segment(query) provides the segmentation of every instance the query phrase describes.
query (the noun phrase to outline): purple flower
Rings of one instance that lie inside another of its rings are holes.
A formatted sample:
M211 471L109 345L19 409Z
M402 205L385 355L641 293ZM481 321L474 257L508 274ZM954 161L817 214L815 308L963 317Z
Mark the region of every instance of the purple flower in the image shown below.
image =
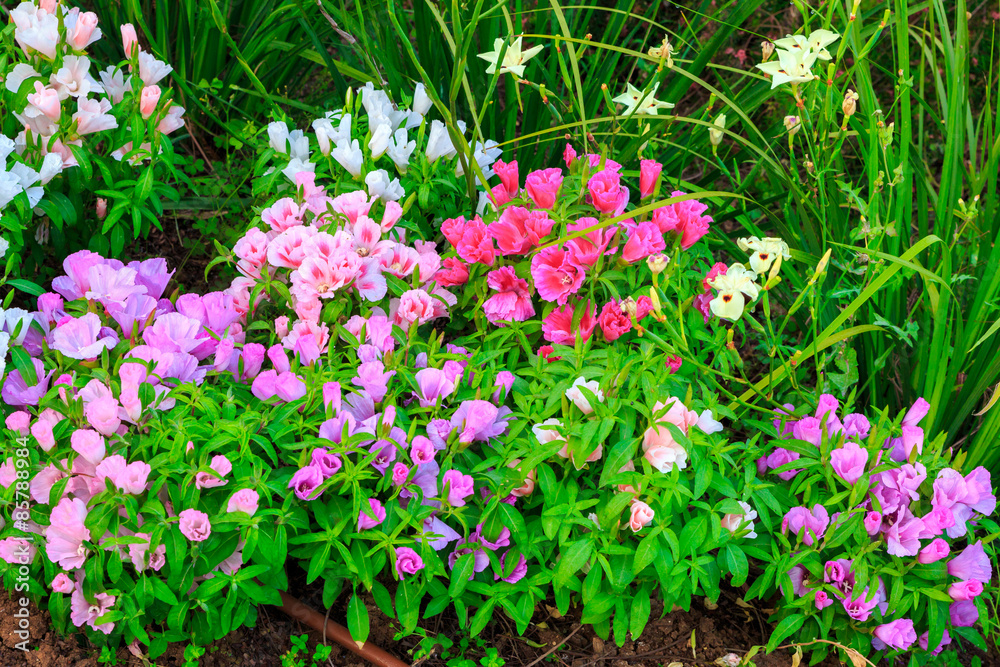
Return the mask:
M827 561L824 567L824 582L830 584L839 591L841 597L850 596L853 591L855 580L855 575L851 568L853 563L851 560L841 559Z
M879 626L874 630L873 646L878 649L887 646L893 649L904 651L909 648L917 639L912 619L898 619ZM876 646L875 641L876 637L884 646L882 647Z
M278 375L276 371L272 370L267 370L259 374L253 381L251 388L253 395L262 401L266 401L276 395L277 391L277 383Z
M797 565L787 573L792 583L792 590L795 595L801 597L806 595L813 590L806 586L809 571L802 565Z
M473 580L475 573L481 572L489 566L489 558L482 549L461 548L454 551L450 554L448 559L449 569L453 570L458 559L462 556L468 554L474 554L474 567L473 572L468 579Z
M135 283L137 271L127 268L115 268L108 264L100 264L91 267L88 271L88 279L91 287L84 295L89 301L97 300L107 308L114 304L122 306L130 296L143 294L146 288Z
M495 551L499 548L509 546L510 544L510 530L503 526L495 541L491 542L483 536L483 524L478 524L470 541L477 541L491 551Z
M974 513L990 514L996 509L996 499L992 492L990 476L985 468L979 467L963 478L957 471L947 468L940 471L933 485L933 496L932 503L935 509L946 508L953 514L954 526L946 526L948 536L954 538L964 536L967 531L967 523Z
M451 425L459 431L459 442L464 443L470 443L474 441L488 442L490 438L499 436L505 432L507 425L506 416L510 414L510 409L505 407L499 409L490 402L481 400L467 400L462 403L451 419Z
M389 467L396 459L397 453L397 449L391 440L383 439L377 441L369 448L369 452L378 452L370 464L383 475Z
M780 436L785 437L792 435L795 422L794 415L794 405L790 404L784 404L782 409L775 410L776 419L772 420L774 427L778 432ZM781 424L784 420L784 425Z
M944 630L941 643L934 649L930 652L934 657L941 653L945 646L949 645L952 641L952 640L947 630ZM919 646L925 651L929 649L928 642L929 644L929 633L926 632L920 636L918 640Z
M274 369L280 373L290 371L291 368L289 359L284 347L280 344L276 344L268 348L266 353L267 357L271 362Z
M365 530L373 528L381 524L386 519L386 511L380 501L374 498L369 498L368 501L370 511L366 512L363 508L359 513L358 526L358 530Z
M890 457L893 461L902 462L909 460L913 450L916 449L918 454L922 452L924 439L924 434L923 429L917 426L904 426L902 428L902 434L900 438L893 439L890 444L891 448Z
M341 386L338 381L326 382L323 386L323 400L325 408L331 408L334 413L339 413L342 403L342 397Z
M820 420L814 417L804 417L794 424L793 429L793 438L805 441L819 447L822 439L822 426Z
M904 508L898 512L896 520L886 532L887 550L889 554L897 556L916 556L920 548L920 536L924 530L923 522L912 514L908 509Z
M844 446L831 452L831 463L835 473L843 480L851 486L863 476L869 456L868 452L853 441L847 441Z
M391 377L395 375L395 371L385 372L385 368L383 363L379 361L375 361L360 364L357 371L358 375L352 379L352 383L364 389L375 403L380 402L384 397L388 388L388 382Z
M840 406L839 401L833 396L829 394L821 394L815 415L825 429L828 436L832 436L843 432L844 428L837 415L837 411Z
M443 549L451 542L460 538L459 534L442 521L436 517L432 516L424 521L423 527L425 535L430 536L432 535L437 537L428 537L428 543L435 551L439 551Z
M108 312L117 323L127 338L131 339L137 322L140 333L145 327L150 315L155 311L157 304L156 300L146 295L136 294L127 298L123 304L112 304L107 308Z
M870 617L872 612L880 603L878 593L870 600L866 600L868 593L867 587L854 598L846 597L842 600L842 605L849 616L853 619L859 621L866 621Z
M807 507L794 507L788 511L782 521L782 532L790 531L795 535L800 535L805 546L812 546L814 542L822 537L829 524L829 515L824 506L816 504L811 513Z
M447 500L450 505L458 507L466 505L465 498L473 494L474 488L474 483L473 479L470 475L466 475L457 470L451 469L445 472L442 478L442 486L447 489Z
M427 436L437 450L441 450L446 447L448 438L455 429L451 422L445 419L436 419L430 421L426 428Z
M918 555L918 562L922 564L928 564L936 562L948 556L950 552L950 548L948 544L945 540L939 538L934 540L920 551Z
M777 469L800 458L799 454L783 448L776 448L767 458L767 466L771 469ZM787 470L778 474L779 478L788 481L795 477L802 470Z
M526 560L523 554L519 554L519 559L517 564L508 576L503 577L499 574L494 574L494 580L502 580L507 583L513 584L519 581L525 577L527 573L527 565ZM501 569L501 575L505 568L506 556L511 552L507 551L501 557L500 561Z
M353 414L345 411L336 417L326 421L320 426L319 433L319 437L335 443L341 443L345 424L347 428L347 437L354 435L357 431L356 419Z
M983 593L983 583L975 580L969 580L951 584L947 591L950 597L955 601L971 600Z
M276 395L282 400L286 402L291 402L299 399L305 396L307 392L307 388L303 380L296 374L289 371L278 374L276 379L275 388Z
M325 448L317 448L312 451L310 465L319 469L324 479L333 476L341 469L342 465L341 459L337 454L330 452Z
M148 345L157 349L162 352L176 352L191 353L201 342L198 338L202 325L196 320L179 313L168 313L158 316L151 326L145 328L142 334L143 341Z
M309 465L298 470L289 481L288 488L293 489L297 497L302 500L311 500L313 492L323 483L324 479L323 473L318 466Z
M243 362L243 373L241 379L248 380L256 378L260 372L266 353L266 349L262 344L254 343L249 343L244 345L241 354L241 358Z
M68 301L73 301L82 298L90 288L89 275L89 268L102 264L106 261L102 256L88 250L81 250L66 257L63 263L63 267L66 275L55 278L52 282L53 289L64 297Z
M117 342L115 338L108 336L99 338L102 326L100 318L95 313L88 313L79 318L65 318L51 333L50 344L52 348L73 359L84 360L94 359L100 355L103 350L113 348Z
M879 476L880 483L890 489L897 491L901 495L915 501L920 498L919 488L927 476L925 467L920 462L914 465L904 464L899 468L883 472ZM883 513L887 513L887 509L883 506Z
M979 620L979 612L974 602L970 600L953 602L950 606L949 611L951 624L956 627L971 627Z
M949 561L947 568L948 574L961 580L973 580L985 583L989 582L992 574L990 561L985 552L981 540L966 547L960 555Z
M833 602L829 597L826 592L822 591L817 591L815 598L815 605L818 610L821 610L828 606Z
M500 403L509 395L515 379L514 375L508 371L501 371L496 375L495 385L496 389L491 398L494 403Z
M468 362L460 362L453 360L447 360L443 365L443 372L449 381L457 385L461 382L465 367Z
M48 390L50 378L54 371L45 374L44 364L40 359L32 358L31 360L38 382L30 386L19 370L10 370L0 392L3 402L10 406L17 407L29 405L37 405L40 399L45 395Z
M448 397L455 391L456 385L442 370L434 368L425 368L418 371L415 375L419 390L417 397L422 407L430 407L435 405L439 397Z
M174 275L174 271L168 272L166 260L162 258L153 258L139 262L131 262L126 266L136 272L135 283L144 287L148 295L155 300L161 297L170 278Z
M401 547L396 550L396 562L395 569L400 580L404 579L406 575L412 575L425 567L421 557L413 549L406 547Z
M856 438L860 440L866 440L870 432L870 424L867 418L862 414L853 413L846 416L843 421L845 436L849 438Z

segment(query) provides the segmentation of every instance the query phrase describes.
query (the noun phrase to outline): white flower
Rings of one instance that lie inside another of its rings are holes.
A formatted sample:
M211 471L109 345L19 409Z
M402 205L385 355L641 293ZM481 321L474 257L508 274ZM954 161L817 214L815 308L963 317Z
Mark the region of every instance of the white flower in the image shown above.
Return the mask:
M21 345L28 333L34 320L33 314L21 308L11 308L6 310L0 309L0 327L10 335L14 345Z
M164 78L173 71L173 67L155 58L152 54L142 50L139 55L139 77L146 86L154 85Z
M398 201L406 194L400 183L398 178L390 180L389 172L380 169L371 172L366 175L365 180L370 196L381 198L384 202L391 201Z
M100 77L104 89L111 99L114 104L118 104L123 101L125 92L129 92L132 90L131 83L131 75L126 80L122 71L114 66L109 66L106 70L99 72Z
M559 429L563 428L563 424L559 419L551 418L533 426L532 431L539 443L544 445L559 440L566 440Z
M537 54L543 49L543 45L538 45L525 51L522 50L522 37L516 37L505 51L499 74L510 72L519 77L523 77L526 62ZM490 63L486 71L488 75L496 72L497 64L505 41L504 38L496 38L494 42L494 51L479 53L478 57Z
M654 98L658 90L659 83L654 84L652 90L647 94L633 86L631 83L627 83L625 92L611 100L626 107L621 115L627 116L632 114L657 115L659 109L669 110L675 106L671 103L662 102Z
M433 104L431 98L427 95L424 84L421 82L416 84L413 97L412 110L421 116L425 115L431 108Z
M405 122L402 126L406 129L409 130L420 127L424 120L424 116L414 111L410 110L405 112Z
M752 539L757 537L754 528L753 520L758 516L755 510L753 510L749 504L742 501L737 501L743 510L741 514L726 514L723 518L721 522L722 527L728 530L735 535L739 532L748 531L743 537Z
M774 42L778 60L757 64L757 68L772 76L772 89L784 83L798 83L810 81L815 77L810 70L817 59L826 61L832 59L825 47L837 40L840 35L827 30L817 30L807 37L800 35L789 35Z
M769 237L762 239L753 236L747 239L741 238L737 240L737 244L740 249L747 252L753 252L750 258L750 263L753 270L759 274L767 272L778 255L782 256L785 261L791 259L788 245L781 238Z
M297 129L290 132L288 137L289 149L289 156L294 159L298 159L302 161L307 161L310 157L308 137L302 130Z
M757 277L756 273L749 271L741 264L734 264L728 268L726 274L718 276L710 282L710 286L718 291L718 295L709 304L713 314L723 318L735 321L741 316L746 302L744 294L752 300L757 298L760 288L754 281Z
M491 168L492 164L502 155L502 149L498 149L498 143L493 140L487 140L484 144L480 142L476 142L473 158L479 166L484 176L488 181L494 174ZM461 160L456 162L456 176L461 177L465 172Z
M480 190L479 193L479 199L477 207L477 216L478 214L481 218L488 209L494 211L496 210L490 195L485 191Z
M59 20L55 14L42 10L33 3L29 2L21 2L18 6L10 11L10 18L15 25L14 38L28 56L33 50L41 53L49 60L55 60L59 40Z
M9 347L10 336L4 332L0 332L0 378L3 377L6 365L6 358Z
M326 156L330 155L331 143L336 145L346 141L350 141L351 121L351 114L344 114L340 111L326 113L324 117L313 121L312 126L314 130L321 153ZM334 121L339 121L337 127L334 126Z
M278 153L284 154L288 154L288 147L289 131L285 122L281 121L276 121L268 124L267 130L269 139L268 145Z
M112 109L111 104L105 97L99 100L95 98L79 98L77 102L77 112L71 117L77 124L77 134L82 135L113 129L118 127L117 121L114 116L108 113Z
M387 153L390 158L401 171L405 173L409 163L410 158L416 147L416 140L407 141L408 135L406 129L401 128L396 130L388 144Z
M593 412L593 408L590 403L588 397L583 394L581 387L587 389L596 397L598 401L603 403L605 397L599 386L598 381L586 381L582 376L576 379L571 387L567 389L565 395L569 399L585 414L589 414Z
M44 185L51 181L54 177L62 172L64 164L62 156L59 153L51 152L45 155L41 169L39 173L41 184Z
M68 97L86 98L90 92L103 92L101 86L89 73L90 60L84 56L65 56L62 67L50 77L50 84L58 93L60 100L64 100Z
M590 513L587 518L594 523L597 530L601 530L601 524L600 526L598 515L595 513Z
M372 129L372 136L368 143L368 147L371 153L372 158L376 160L383 155L386 151L393 133L392 127L388 124L380 124Z
M5 165L6 158L15 150L15 141L4 135L0 134L0 166Z
M788 115L783 118L783 124L791 137L800 129L801 121L799 116L792 115Z
M9 248L9 243L5 238L0 237L0 259L2 259L6 254Z
M40 180L40 174L25 164L18 162L13 164L8 172L18 179L20 186L26 193L28 197L30 206L33 208L40 202L44 190L40 187L32 187Z
M442 157L451 157L455 156L457 152L452 142L445 125L439 119L432 122L427 142L426 155L427 159L432 163Z
M718 116L714 123L714 127L709 127L709 135L710 141L713 146L717 146L721 143L724 136L724 132L726 121L726 114L723 113Z
M0 171L0 211L4 208L19 194L24 191L16 176L6 171Z
M296 157L291 159L286 167L281 171L290 181L295 182L297 174L303 172L315 172L315 164Z
M41 75L30 65L25 63L19 63L8 73L4 82L6 89L12 93L17 93L22 83L27 79Z
M331 156L345 169L355 177L360 176L364 158L358 139L351 142L344 141L331 151Z
M714 419L710 409L706 409L699 415L698 420L695 425L702 431L707 434L712 434L723 430L723 426L721 422Z

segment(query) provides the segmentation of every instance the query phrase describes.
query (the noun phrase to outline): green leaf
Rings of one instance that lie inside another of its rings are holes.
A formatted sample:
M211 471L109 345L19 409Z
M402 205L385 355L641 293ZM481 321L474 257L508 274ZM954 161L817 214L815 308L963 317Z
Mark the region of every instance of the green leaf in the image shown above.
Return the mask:
M794 614L787 617L780 622L774 630L768 643L766 649L768 652L772 652L781 642L790 636L802 626L806 618L803 614Z
M44 288L29 280L17 278L8 280L7 285L14 287L34 296L39 296L45 292Z
M732 575L731 585L735 587L741 586L746 580L748 576L748 561L744 552L734 545L730 544L723 549L719 563L721 567Z
M351 598L348 605L347 616L348 629L352 638L359 647L363 645L367 640L370 630L368 610L356 593Z
M474 577L475 557L473 553L467 553L458 558L451 574L451 579L448 591L450 596L454 599L460 596L465 589L471 579Z
M632 570L633 574L638 574L656 559L660 552L659 537L660 529L654 529L651 533L644 537L640 542L636 550Z
M593 551L594 546L593 541L589 538L584 538L572 544L563 552L554 581L556 587L562 587L566 586L571 578L577 575L580 571L582 567L589 559ZM624 496L629 494L620 494Z
M19 371L22 378L27 386L32 387L38 384L38 378L36 374L34 365L30 356L22 347L12 347L10 350L11 357L15 368Z
M649 591L647 587L643 586L638 592L632 601L630 617L630 627L631 637L633 641L637 640L643 631L648 621L651 611L651 607Z

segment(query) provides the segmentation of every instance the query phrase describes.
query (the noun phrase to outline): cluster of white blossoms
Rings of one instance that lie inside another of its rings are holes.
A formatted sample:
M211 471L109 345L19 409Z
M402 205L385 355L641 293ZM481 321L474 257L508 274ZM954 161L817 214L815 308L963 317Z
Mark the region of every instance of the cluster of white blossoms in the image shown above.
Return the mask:
M42 186L67 168L79 164L70 147L83 147L85 136L118 128L118 117L127 117L134 109L117 114L112 111L125 101L127 92L136 91L127 103L137 106L144 121L155 119L158 132L167 134L183 126L183 108L172 104L157 84L173 69L140 48L134 28L130 25L121 26L123 45L130 58L129 75L113 65L99 72L100 82L91 74L91 61L85 49L102 37L96 14L50 0L23 2L9 12L20 54L0 75L7 90L14 94L27 87L30 91L25 106L13 113L24 128L12 141L6 137L0 138L0 155L5 167L0 178L0 210L21 192L26 192L32 208L42 199ZM22 162L16 162L7 170L6 161L14 150L24 163L41 164L38 172ZM120 160L133 149L129 142L116 147L111 156ZM136 72L141 83L132 83ZM149 151L150 143L141 146Z
M707 284L718 292L709 304L712 313L722 318L734 321L741 317L748 299L752 302L758 297L761 287L756 281L759 275L765 274L779 258L786 261L791 259L789 247L781 238L769 237L761 239L755 236L737 239L738 248L750 253L750 269L739 263L734 264L726 269L725 273L716 276Z
M786 83L794 84L808 82L815 78L811 70L817 60L830 61L831 55L825 48L840 38L839 34L824 29L812 32L808 37L801 35L789 35L779 40L775 40L773 44L777 59L758 64L756 67L772 77L772 89Z
M454 159L459 155L445 124L439 120L427 121L426 117L433 104L421 82L416 85L411 109L397 108L385 92L368 83L357 91L369 126L366 135L361 138L351 113L345 110L330 111L312 123L313 141L303 129L290 130L284 121L275 121L267 126L269 145L276 153L289 156L288 164L281 170L292 182L299 172L316 172L312 145L322 155L333 159L354 178L364 179L369 194L385 201L397 201L406 195L399 179L384 168L376 168L383 157L388 158L399 175L406 174L417 149L417 139L423 136L425 143L423 154L429 163ZM487 180L493 175L491 166L502 153L495 141L475 142L472 156ZM465 175L462 161L456 160L455 172L457 176ZM464 135L468 126L462 121L457 121L457 130Z

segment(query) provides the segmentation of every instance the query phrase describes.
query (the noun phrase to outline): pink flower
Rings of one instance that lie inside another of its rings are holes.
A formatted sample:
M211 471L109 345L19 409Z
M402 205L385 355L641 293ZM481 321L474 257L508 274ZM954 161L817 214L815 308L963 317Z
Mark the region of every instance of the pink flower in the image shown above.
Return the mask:
M973 580L985 583L991 581L992 567L983 547L982 540L966 547L960 555L949 561L947 568L948 574L961 580Z
M23 436L27 436L29 432L29 426L31 419L30 413L23 411L16 411L9 414L4 422L7 428L14 431Z
M532 258L531 265L531 272L538 295L544 300L556 302L560 305L565 305L569 295L578 291L582 284L585 277L585 269L576 259L573 253L557 247L550 247L541 251Z
M543 210L533 211L517 206L505 208L499 218L488 226L489 233L496 241L501 255L523 254L539 244L541 239L549 233L554 223Z
M133 543L128 545L128 555L134 567L140 572L148 568L158 572L166 563L166 546L162 543L151 553L149 553L150 540L150 534L139 532L134 536L146 540L144 543Z
M509 197L515 197L519 190L519 182L518 165L517 161L513 161L506 163L501 160L497 160L493 167L493 171L500 179Z
M641 501L633 500L631 507L631 513L628 526L633 532L637 533L645 526L652 522L655 514L651 507L647 504Z
M359 513L358 526L358 530L365 530L374 528L382 523L386 517L386 511L381 502L374 498L368 498L369 509L368 513L363 508Z
M279 233L283 232L292 227L303 225L303 216L306 210L304 206L301 206L292 199L287 197L278 200L268 208L261 212L261 217L262 221L270 226L273 231Z
M259 495L254 489L241 489L232 495L228 501L226 510L228 513L240 511L252 516L257 511L259 504Z
M863 475L869 457L868 452L853 441L847 441L844 446L833 451L830 456L831 464L835 473L849 485L855 484Z
M217 474L205 472L198 472L195 476L195 484L196 488L201 489L218 487L227 485L228 481L224 479L232 470L232 464L225 455L217 455L213 457L209 467Z
M85 360L93 359L101 355L102 350L113 349L118 342L115 337L108 335L101 336L102 324L99 316L93 313L87 313L79 318L64 318L51 333L50 347L55 350L72 359Z
M156 85L143 86L140 98L140 111L144 119L149 119L155 112L161 96L161 89Z
M463 236L467 223L464 215L457 218L453 218L445 219L441 224L441 233L449 242L453 247L457 247Z
M208 515L196 509L190 508L182 511L179 515L179 527L182 534L188 539L193 542L198 542L206 540L211 534L211 526Z
M603 308L598 318L598 322L606 339L610 342L616 340L622 335L630 331L632 327L631 318L625 313L621 309L617 302L613 301L609 301Z
M425 368L416 372L415 376L419 391L417 397L422 407L429 407L435 405L440 397L449 397L455 390L456 386L443 370L432 368Z
M106 456L106 449L104 437L99 433L95 431L87 429L77 429L71 436L71 443L72 449L82 456L89 463L96 466Z
M267 237L260 229L253 227L246 234L237 241L234 247L234 254L241 259L237 266L241 273L250 277L261 278L261 268L267 260L269 250L268 246L269 242ZM305 229L300 227L294 229Z
M41 448L46 452L51 450L55 445L55 440L52 425L49 421L43 420L37 420L31 427L30 431L35 438Z
M61 113L61 106L58 92L51 88L46 88L40 81L35 81L34 85L35 93L27 95L27 102L32 105L48 118L54 121L59 120Z
M628 234L628 239L622 250L622 258L629 263L633 263L643 260L648 256L662 252L665 248L665 242L662 234L653 223L644 221L637 224L622 223Z
M653 212L653 221L659 228L662 233L673 232L681 236L681 247L685 249L689 248L708 232L709 226L713 221L712 217L702 215L709 207L697 200L687 200L662 207ZM677 197L686 194L680 191L673 191L670 196Z
M398 307L395 312L394 323L404 326L415 324L423 324L434 318L435 299L422 289L415 289L404 292L400 297Z
M621 185L621 175L616 171L607 168L594 174L587 183L588 189L594 207L602 213L616 216L621 215L629 201L629 189Z
M467 265L457 258L452 257L442 260L443 268L436 273L433 278L438 284L446 287L463 285L467 283L469 278L469 270Z
M663 165L653 160L642 160L640 163L640 198L644 199L652 195L662 170Z
M467 222L461 236L455 245L458 255L464 260L471 263L481 263L489 266L493 265L496 253L488 227L477 217Z
M95 400L85 403L84 414L89 424L103 435L109 437L114 434L121 425L121 420L119 416L119 402L108 392Z
M829 516L825 507L817 503L811 512L807 507L794 507L787 512L782 522L782 532L790 531L794 535L801 535L804 545L811 546L817 540L822 538L829 523Z
M505 551L500 560L501 570L500 574L494 574L494 580L498 580L502 579L504 582L512 584L516 583L525 577L527 573L527 563L523 554L519 554L518 562L508 576L501 576L506 569L506 556L511 552Z
M466 503L465 499L474 493L474 483L473 479L470 475L466 475L457 470L450 469L444 472L442 479L442 488L446 491L448 504L457 507L464 506Z
M374 197L369 198L368 194L363 190L357 190L339 195L332 200L331 205L335 211L344 215L353 225L357 220L363 216L367 216L370 211L371 207L378 199Z
M21 565L33 562L37 549L34 544L23 538L10 537L0 540L0 559L12 565Z
M578 326L573 326L574 306L566 305L554 310L543 320L542 329L543 335L546 340L552 343L572 346L578 336L584 341L589 340L597 323L593 308L588 301Z
M667 356L665 364L669 369L671 374L676 374L680 369L682 367L683 361L681 357L677 355Z
M76 498L63 498L52 510L50 516L50 525L46 531L46 554L50 560L67 570L83 567L87 551L82 542L91 540L90 531L86 528L85 523L88 513L85 501Z
M949 544L943 538L937 538L920 550L917 560L922 564L928 564L936 562L948 556L950 552Z
M436 450L433 444L427 437L418 435L412 439L410 453L410 458L416 465L421 466L429 463L433 461L436 453Z
M902 651L908 649L917 639L914 629L913 621L909 619L898 619L891 622L876 627L874 631L873 647L876 639L890 648Z
M567 143L564 149L563 158L568 169L577 158L577 153L571 144Z
M571 239L566 242L567 249L572 252L577 261L586 266L593 266L604 255L618 230L618 226L614 225L589 232L583 236ZM575 222L568 224L567 232L579 232L598 225L599 221L595 218L589 217L581 217Z
M95 624L98 619L109 611L116 601L116 597L106 593L96 593L93 597L93 602L89 601L84 595L82 587L78 582L71 595L70 614L70 619L78 628L85 624L93 629L106 635L111 633L114 628L114 623L104 623L100 625Z
M814 602L817 609L821 610L828 606L833 602L825 591L817 591Z
M325 448L315 448L311 455L311 465L319 469L322 474L324 479L326 479L336 474L341 469L342 465L340 457L335 453L331 452Z
M406 547L396 548L396 560L395 569L398 577L401 581L408 575L412 575L425 567L421 558L413 549Z
M130 464L120 473L115 481L116 486L123 492L127 494L137 495L145 491L148 477L151 471L151 466L147 463L141 461L137 461Z
M554 207L563 179L562 170L554 167L549 169L539 170L529 173L525 183L525 189L537 208L550 210Z
M65 594L72 593L74 588L72 580L68 577L66 573L60 573L55 576L50 585L53 591L56 592Z
M391 478L394 486L401 486L406 482L410 472L409 467L402 463L398 462L394 465Z
M980 595L983 591L983 586L982 582L974 580L968 580L949 585L947 593L955 601L971 600Z
M298 470L291 478L287 487L293 489L296 496L302 500L310 500L314 499L314 492L325 480L322 472L317 466L309 465Z
M505 266L488 273L487 284L489 288L498 292L487 299L483 306L487 319L492 323L503 326L503 322L516 321L525 321L535 313L526 281L517 277L513 267Z
M120 29L124 51L128 58L133 58L140 49L136 31L133 25L129 23L120 26Z

